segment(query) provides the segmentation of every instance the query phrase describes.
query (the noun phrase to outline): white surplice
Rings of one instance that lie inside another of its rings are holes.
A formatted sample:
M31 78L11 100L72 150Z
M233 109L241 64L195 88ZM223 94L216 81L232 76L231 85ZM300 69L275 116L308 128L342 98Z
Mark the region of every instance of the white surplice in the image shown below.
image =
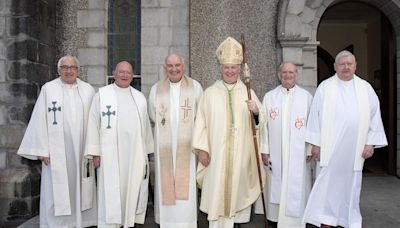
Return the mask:
M99 204L98 227L132 227L137 223L144 224L147 201L147 195L145 195L146 199L141 198L141 183L149 174L147 154L153 152L153 142L151 131L150 123L148 118L146 101L142 93L130 87L126 88L121 88L113 84L105 87L100 88L100 92L96 94L93 100L89 115L88 130L85 155L89 158L93 156L100 156L101 160L101 164L98 170L98 186ZM138 208L141 200L145 200L143 209Z
M50 164L46 165L42 162L42 167L40 201L40 227L80 227L93 226L97 224L97 207L95 199L95 192L92 193L94 201L90 203L92 208L81 212L81 208L82 200L87 200L81 198L81 169L85 131L90 103L94 94L94 89L88 84L78 79L76 84L71 85L63 83L59 77L43 86L32 114L30 121L19 149L18 154L24 157L37 160L37 156L50 157ZM61 176L66 178L61 181ZM58 187L53 187L55 183Z
M359 159L359 155L356 151L359 129L359 120L363 112L360 112L359 101L357 94L355 83L355 79L348 81L343 81L338 79L337 84L336 93L334 97L331 110L335 110L333 114L333 120L330 133L331 147L332 154L327 162L327 166L322 167L317 177L310 195L303 218L304 222L319 226L322 224L355 228L362 228L362 220L359 205L362 177L362 170L355 169L355 158ZM370 84L364 80L360 80L360 87L366 90L367 97L361 99L368 99L370 116L367 136L364 144L379 147L387 145L387 142L381 118L378 98ZM314 145L320 146L322 138L321 126L322 126L323 110L325 98L331 89L330 82L333 78L333 76L320 84L316 92L312 105L309 117L307 136L307 142ZM324 152L321 148L321 157Z
M176 205L163 205L160 200L161 196L160 179L160 168L159 145L158 141L163 139L159 139L159 133L158 125L155 123L155 143L156 147L155 160L155 192L154 196L155 202L154 210L155 216L155 221L159 224L161 228L193 228L197 227L197 209L196 166L196 161L195 154L191 152L190 164L189 191L189 200L176 200ZM170 83L170 106L171 110L170 114L171 124L171 131L172 153L174 172L175 173L176 156L178 140L179 118L179 113L180 109L179 105L180 97L181 83ZM157 103L157 83L151 89L149 97L149 114L152 121L155 122L157 113L156 105ZM192 91L195 103L193 107L193 113L196 113L198 102L202 93L202 87L197 81L193 80L193 91Z
M305 141L306 135L306 123L312 97L308 92L296 85L294 88L288 89L279 86L267 93L264 98L263 103L267 113L267 132L262 138L262 153L270 154L271 167L265 167L267 174L267 184L264 193L266 203L267 217L270 221L278 222L278 227L292 228L297 227L306 227L302 222L302 218L304 210L311 187L311 175L310 164L306 162L306 157L310 151L309 151ZM263 213L260 199L256 204L256 213Z

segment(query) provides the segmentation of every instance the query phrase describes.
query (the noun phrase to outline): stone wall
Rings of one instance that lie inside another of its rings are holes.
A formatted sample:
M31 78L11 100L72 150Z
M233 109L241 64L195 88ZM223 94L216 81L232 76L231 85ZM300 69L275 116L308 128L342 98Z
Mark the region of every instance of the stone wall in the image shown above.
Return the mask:
M223 0L219 1L209 0L203 0L201 1L191 1L190 8L190 40L191 68L192 76L200 81L204 88L208 87L216 80L222 78L219 69L219 65L215 53L218 46L223 40L230 36L240 41L240 36L243 32L245 38L249 61L249 66L252 77L252 86L261 101L265 93L277 85L278 78L276 74L278 58L276 45L276 32L278 0L272 0L268 1L260 0L251 1L235 0Z
M97 88L106 84L107 68L107 11L109 0L81 0L67 1L57 0L57 58L67 54L76 55L80 61L82 68L80 76L82 78ZM171 52L178 52L186 59L186 73L190 73L189 64L189 0L141 0L141 90L147 96L152 85L164 76L163 65L166 55Z
M15 154L18 148L28 122L41 85L53 78L55 74L55 16L56 0L2 0L0 4L0 133L0 227L11 227L37 214L39 206L40 174L40 163L23 159Z
M189 0L142 0L141 45L142 49L141 53L142 85L142 92L147 96L152 85L156 83L160 78L164 77L164 71L163 66L165 58L170 52L176 52L182 55L185 59L186 73L190 74L189 37Z
M73 0L71 1L57 0L57 56L60 57L68 54L76 56L79 60L82 67L79 77L88 82L96 88L106 85L107 68L106 29L107 14L106 12L108 1L104 0Z

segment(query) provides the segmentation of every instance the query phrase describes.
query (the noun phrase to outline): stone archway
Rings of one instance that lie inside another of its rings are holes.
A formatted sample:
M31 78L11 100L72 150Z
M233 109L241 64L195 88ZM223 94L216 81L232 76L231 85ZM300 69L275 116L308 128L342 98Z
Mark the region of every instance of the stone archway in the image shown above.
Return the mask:
M299 66L300 78L299 84L313 93L317 85L317 47L319 43L316 37L319 23L322 15L331 4L340 2L344 2L347 0L281 0L279 8L278 17L277 34L278 40L281 47L281 57L283 61L293 61ZM366 3L381 11L389 20L393 26L393 30L396 36L396 41L400 41L400 20L398 19L400 14L400 0L383 1L377 0L358 0L358 2ZM397 158L397 175L400 176L400 149L396 147L397 143L395 138L388 143L395 147ZM400 45L396 44L396 59L393 60L397 66L400 66ZM393 124L398 123L399 119L394 112L390 117ZM395 73L398 82L400 79L400 67L397 67ZM395 111L400 112L399 100L397 100ZM400 135L400 129L397 129L396 136ZM400 84L397 82L397 90L400 90Z

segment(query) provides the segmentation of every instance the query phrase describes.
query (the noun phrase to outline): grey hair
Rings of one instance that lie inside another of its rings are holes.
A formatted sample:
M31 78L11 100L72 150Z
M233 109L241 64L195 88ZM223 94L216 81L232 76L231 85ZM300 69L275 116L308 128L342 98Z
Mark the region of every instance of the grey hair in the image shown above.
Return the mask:
M170 56L174 55L178 57L183 65L184 65L184 58L180 55L176 53L170 53L170 55L169 53L165 59L164 67L165 66L167 65L167 60Z
M297 67L298 68L296 64L292 62L288 61L284 61L286 62L282 62L279 66L278 71L279 74L281 71L282 67L286 64L291 64L295 66L295 70L296 74L298 71Z
M70 59L74 60L78 68L80 67L80 64L78 59L74 56L68 55L66 55L62 57L58 60L57 67L57 69L61 69L60 68L64 60L65 61L66 59Z
M341 58L351 56L354 58L355 61L355 57L354 54L353 54L350 52L346 50L342 50L344 51L340 51L336 56L335 59L335 63L338 63Z

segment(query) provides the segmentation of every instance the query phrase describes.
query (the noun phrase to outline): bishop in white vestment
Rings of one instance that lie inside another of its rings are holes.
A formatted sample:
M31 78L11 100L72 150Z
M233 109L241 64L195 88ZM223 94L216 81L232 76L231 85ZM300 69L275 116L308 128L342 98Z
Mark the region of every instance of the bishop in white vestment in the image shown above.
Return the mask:
M192 135L196 109L202 90L201 84L185 75L184 74L184 60L178 55L173 53L167 56L164 67L166 76L151 88L149 99L149 113L151 120L155 125L155 140L156 144L155 161L155 202L154 209L156 222L163 228L197 228L197 204L196 171L196 163L195 155L192 151Z
M251 120L254 114L258 122L257 128L262 128L264 124L264 110L261 103L253 91L251 91L252 100L248 100L247 89L243 82L239 79L242 60L242 49L241 44L229 36L217 49L217 55L221 65L220 67L222 78L206 89L200 100L195 122L193 144L200 162L197 171L197 182L201 190L201 197L200 210L208 214L209 228L232 228L235 223L245 223L250 221L251 206L257 199L261 193L257 167L257 159L253 140ZM261 170L261 180L265 179L265 173Z
M355 75L356 63L354 55L347 51L342 51L336 57L334 66L336 74L321 83L317 90L312 104L308 122L307 142L313 145L312 152L314 158L320 160L319 164L321 168L313 187L304 214L304 222L323 227L338 226L353 228L362 228L362 220L359 206L362 178L363 161L373 155L373 148L386 146L387 142L381 118L378 97L369 83Z
M90 106L95 90L89 84L77 79L79 72L79 61L73 56L63 56L58 63L58 71L60 77L45 84L42 88L18 152L18 155L34 160L38 159L42 161L40 200L40 227L58 227L62 228L95 226L97 222L97 211L94 175L94 169L89 175L90 169L83 169L84 164L88 164L83 158L85 135L88 115Z
M298 77L297 67L292 62L281 63L279 75L280 85L271 91L265 94L263 104L267 113L266 131L261 140L263 157L267 174L267 185L265 189L267 216L268 220L278 223L278 227L287 228L301 228L306 226L302 222L304 210L311 187L311 172L310 165L306 160L307 156L311 155L311 146L305 142L306 136L306 123L312 99L311 94L294 83Z
M133 76L132 66L124 61L117 64L114 74L115 83L101 88L94 98L90 109L87 136L85 156L93 159L98 171L97 175L98 181L98 227L134 227L135 223L144 224L148 195L148 179L149 175L148 156L153 150L153 141L149 119L147 112L147 104L144 95L130 86Z

